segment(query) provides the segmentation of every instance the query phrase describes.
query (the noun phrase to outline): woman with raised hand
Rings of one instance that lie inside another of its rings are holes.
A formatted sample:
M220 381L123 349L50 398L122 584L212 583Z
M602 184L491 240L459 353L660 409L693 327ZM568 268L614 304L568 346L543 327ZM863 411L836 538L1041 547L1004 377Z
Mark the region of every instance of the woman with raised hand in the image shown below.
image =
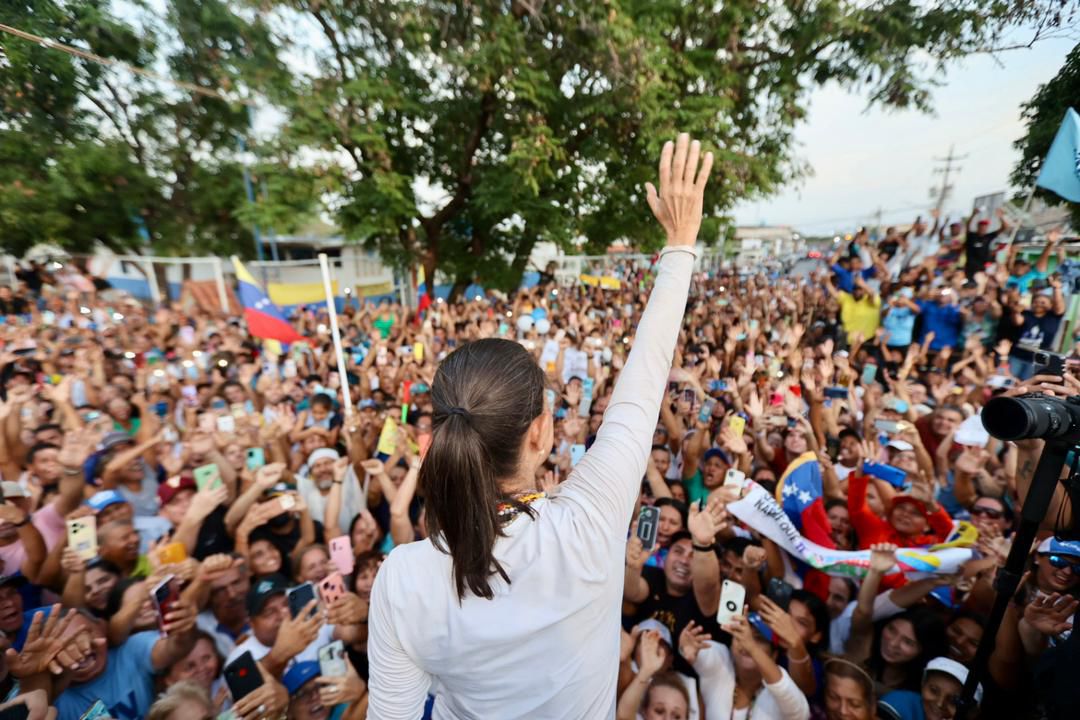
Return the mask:
M535 472L553 450L553 418L545 398L545 374L521 344L499 339L478 340L457 349L441 363L431 389L434 412L433 439L420 472L429 539L395 548L381 568L372 591L369 640L371 720L416 720L430 691L435 697L433 718L597 718L615 716L624 549L627 529L640 488L688 294L712 153L701 157L700 144L684 134L662 148L659 190L647 183L647 202L668 236L657 263L655 286L593 446L552 497L538 491Z

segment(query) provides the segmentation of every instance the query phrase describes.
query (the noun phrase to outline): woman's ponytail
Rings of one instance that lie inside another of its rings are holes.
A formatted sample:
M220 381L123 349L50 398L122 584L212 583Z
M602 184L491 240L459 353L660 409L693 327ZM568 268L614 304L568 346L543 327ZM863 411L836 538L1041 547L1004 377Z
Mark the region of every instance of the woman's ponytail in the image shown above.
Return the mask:
M421 468L419 481L424 495L427 532L435 546L451 555L456 589L460 600L468 592L490 600L494 593L489 579L496 573L509 583L509 576L494 557L494 543L503 534L499 514L499 502L506 500L500 488L500 481L517 473L522 439L532 421L543 411L544 375L533 359L517 342L489 339L469 343L448 356L441 364L432 385L433 415L433 438Z

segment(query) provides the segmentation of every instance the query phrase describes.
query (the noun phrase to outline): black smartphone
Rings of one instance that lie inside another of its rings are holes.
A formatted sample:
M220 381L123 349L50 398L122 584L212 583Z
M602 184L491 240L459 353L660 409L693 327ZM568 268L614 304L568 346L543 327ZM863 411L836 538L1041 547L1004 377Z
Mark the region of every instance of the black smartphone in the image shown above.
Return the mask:
M688 403L692 404L694 402L696 395L694 390L690 388L686 388L683 393L683 400Z
M250 651L246 651L224 668L224 677L231 694L234 703L259 688L263 683L261 674Z
M644 550L650 552L656 547L658 532L658 525L660 514L660 509L652 506L642 507L639 517L637 529L637 536L641 541Z
M824 391L824 395L826 398L837 399L847 399L849 396L848 388L840 386L836 386L832 387L826 387Z
M307 604L316 598L315 593L315 589L312 583L306 582L287 591L287 596L288 606L292 617L296 618Z
M1033 357L1036 368L1035 375L1041 375L1064 376L1066 367L1066 358L1064 355L1047 351L1036 351Z
M835 463L838 459L840 448L840 438L828 436L826 439L826 451L829 458Z
M793 586L780 578L771 578L766 589L766 596L784 610L787 611L790 604L793 591Z
M678 388L678 382L668 382L668 390L669 394L673 394L677 392Z
M24 703L19 703L0 710L0 720L28 720L30 714L29 707Z

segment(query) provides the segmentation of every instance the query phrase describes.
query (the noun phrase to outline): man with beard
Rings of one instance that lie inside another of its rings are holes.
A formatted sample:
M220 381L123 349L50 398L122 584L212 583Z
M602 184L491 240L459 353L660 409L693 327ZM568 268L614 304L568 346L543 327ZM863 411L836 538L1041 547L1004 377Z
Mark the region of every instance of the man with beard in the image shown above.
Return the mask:
M297 487L298 493L308 506L312 519L325 525L325 509L331 487L335 484L342 484L341 503L337 527L345 528L350 527L351 520L365 508L366 504L354 471L350 464L339 463L340 457L337 451L331 448L322 447L310 454L307 465L308 473L297 478Z
M211 581L208 608L199 613L197 620L198 627L212 637L219 654L223 657L228 657L236 647L237 642L251 630L246 602L246 597L250 587L250 577L246 565L240 557L234 555L235 561L233 567Z
M109 716L118 720L136 720L145 717L154 699L154 676L187 655L196 642L196 616L194 608L181 600L176 602L164 618L164 634L155 630L135 633L119 646L105 651L106 624L81 609L72 624L72 632L89 631L94 639L91 653L70 672L71 685L54 700L59 720L78 720L96 700L101 699L109 710Z

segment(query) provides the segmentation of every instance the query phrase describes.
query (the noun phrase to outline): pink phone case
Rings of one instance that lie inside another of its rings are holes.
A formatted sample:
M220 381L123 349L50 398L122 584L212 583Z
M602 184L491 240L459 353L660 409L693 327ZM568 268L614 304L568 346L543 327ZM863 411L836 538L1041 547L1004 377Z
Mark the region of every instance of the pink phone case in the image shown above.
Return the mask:
M330 557L339 573L346 575L351 575L354 569L354 559L351 542L349 536L340 536L330 540Z
M342 577L340 573L334 573L318 583L319 594L323 607L327 607L333 603L336 599L345 595L346 591Z

